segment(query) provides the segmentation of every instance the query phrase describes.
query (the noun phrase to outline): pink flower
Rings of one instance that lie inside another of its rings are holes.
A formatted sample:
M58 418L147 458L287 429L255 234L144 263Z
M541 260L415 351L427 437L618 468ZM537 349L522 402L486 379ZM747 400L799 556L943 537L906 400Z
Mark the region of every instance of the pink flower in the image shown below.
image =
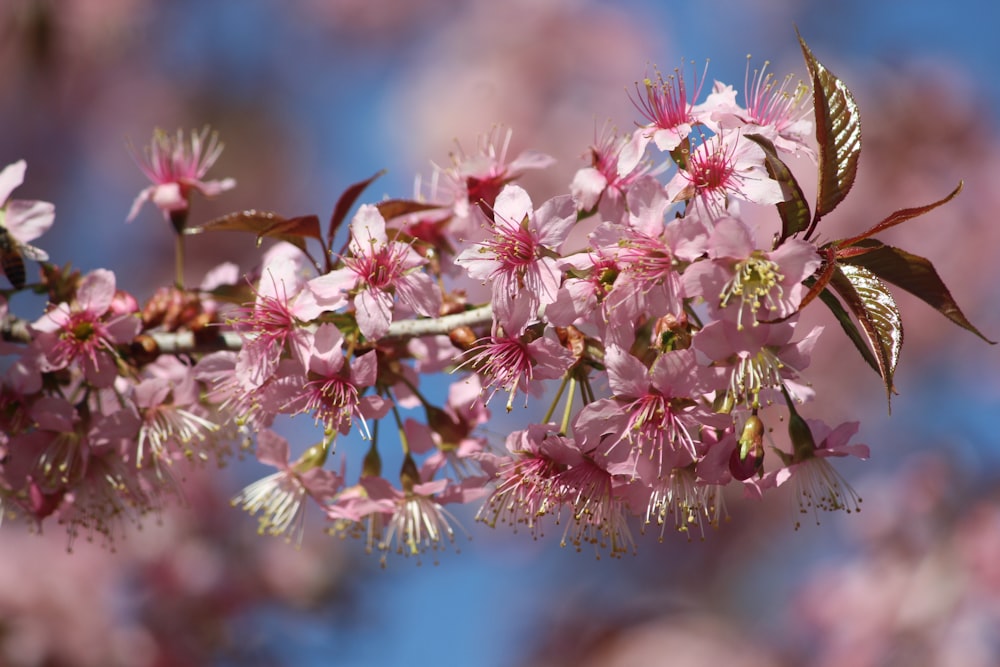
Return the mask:
M545 336L530 341L526 340L527 336L509 337L490 336L479 341L469 351L469 355L460 367L469 366L485 380L483 390L491 390L486 403L501 389L508 391L507 412L511 410L516 391L528 392L531 381L560 377L567 371L574 361L573 355L556 341Z
M309 369L300 393L291 403L301 412L310 412L328 433L338 432L348 434L353 420L357 418L362 435L370 438L365 418L381 418L389 409L388 403L378 396L360 397L360 391L375 384L377 369L376 353L372 351L364 354L348 363L342 350L343 336L337 327L331 324L322 324L315 332L308 361Z
M477 513L476 519L494 528L499 521L513 527L526 526L536 539L541 535L541 518L549 513L561 503L561 498L553 486L553 481L569 461L579 461L579 452L567 446L567 439L553 433L553 425L533 424L524 430L513 432L506 439L507 454L503 456L483 455L483 467L494 475L497 481L495 489Z
M732 87L716 82L712 92L703 106L720 128L743 128L743 134L757 133L772 141L778 150L794 154L802 153L815 160L815 152L808 142L814 126L810 118L813 111L809 87L799 81L792 87L793 77L789 74L779 82L772 73L767 71L768 62L760 70L754 69L752 81L750 75L750 61L748 57L744 89L745 109L736 103L736 92Z
M259 532L276 536L285 534L286 540L301 544L304 526L305 512L304 501L309 497L321 504L334 497L343 480L334 472L323 468L330 443L326 442L311 447L294 463L289 463L289 449L287 440L265 428L258 434L257 457L260 462L278 469L278 471L246 487L230 501L234 506L239 505L253 515L263 512L259 520Z
M309 281L309 288L321 303L343 293L353 293L358 326L362 334L371 341L381 338L388 330L393 318L394 296L403 304L422 315L435 316L439 314L442 299L440 289L426 273L415 269L427 263L410 245L388 239L385 220L374 205L362 205L352 220L350 227L349 255L343 258L344 267Z
M687 268L683 276L687 296L703 296L713 312L735 319L738 328L742 328L744 313L748 312L752 325L757 326L760 320L779 320L790 316L796 312L807 290L803 282L819 268L821 261L814 245L797 239L788 239L775 250L769 252L758 249L746 224L735 218L726 217L716 221L708 241L708 261L698 262Z
M582 410L574 427L579 439L588 441L588 446L597 447L614 459L607 465L610 472L643 477L648 485L673 468L689 464L698 458L701 428L709 426L726 427L726 421L701 402L703 395L713 390L716 376L712 370L698 365L693 350L677 350L660 355L649 370L636 358L616 345L609 345L606 351L605 362L613 398L594 401Z
M362 477L361 484L365 489L369 507L377 511L370 503L389 501L390 512L383 512L385 532L377 547L383 552L382 563L384 568L388 553L393 552L406 557L415 556L419 558L428 551L436 553L454 543L455 527L460 525L455 516L443 506L455 502L466 502L482 495L482 478L467 480L459 484L450 484L448 479L431 480L434 471L425 464L419 471L411 456L406 454L400 474L402 490L396 489L380 477Z
M24 159L4 167L0 174L0 232L8 237L2 242L6 249L0 252L0 263L7 278L15 288L23 287L25 279L22 255L38 261L48 261L48 256L46 252L29 244L48 230L54 222L54 205L47 202L10 199L11 192L23 183L26 166Z
M208 458L200 446L220 427L204 415L199 403L199 390L191 367L183 363L176 357L164 355L144 368L144 372L151 375L135 385L132 398L142 417L142 423L137 438L138 442L135 457L136 467L140 468L152 461L154 466L172 462L175 457L182 454L192 460Z
M692 100L700 95L701 85L696 79L696 89L690 100L681 69L677 70L665 80L660 72L656 73L656 81L646 78L643 83L645 90L644 95L637 82L636 89L639 100L632 102L649 123L637 129L618 155L618 173L623 176L631 172L639 163L649 142L653 141L660 151L673 151L689 134L697 121Z
M498 321L512 334L520 333L526 323L536 316L539 308L556 300L561 274L557 260L559 249L576 221L576 210L570 197L560 196L546 202L535 212L528 193L514 184L505 188L496 199L494 219L489 226L492 237L465 249L454 261L466 269L471 277L491 283L493 309Z
M725 369L729 379L728 397L734 404L743 403L748 409L760 407L763 392L765 404L770 402L770 394L785 386L793 397L801 401L813 396L813 390L794 381L808 365L811 352L823 328L815 327L802 339L796 342L791 341L795 331L796 319L777 324L762 323L758 326L740 329L730 320L717 320L709 324L693 337L693 347L707 356L718 367Z
M308 357L310 338L302 319L314 314L312 294L304 289L305 283L301 270L301 262L272 254L264 267L258 285L254 304L238 310L230 322L244 341L240 351L236 371L241 381L247 389L259 387L271 378L285 353L290 352L293 358L304 366ZM303 309L302 303L309 304Z
M705 140L689 155L685 169L680 169L666 186L667 197L673 202L692 200L692 204L713 220L722 216L734 199L761 204L775 204L785 200L780 184L769 176L764 165L764 154L761 148L752 141L743 139L739 131L722 132Z
M656 170L651 173L651 164L639 162L627 173L619 173L619 156L627 142L626 138L617 136L613 130L606 126L591 148L591 165L577 171L570 186L570 191L577 206L582 211L591 211L600 204L602 218L610 220L620 219L625 210L625 196L630 186L642 176L660 171Z
M48 365L43 371L59 370L76 363L81 367L88 381L96 387L109 387L117 375L115 346L132 341L139 331L141 324L138 318L128 313L116 315L112 308L116 293L115 273L105 269L97 269L82 279L72 304L63 302L50 309L31 326L38 334L35 343L45 356Z
M163 212L166 219L183 229L183 223L190 205L190 192L194 190L209 198L235 187L235 180L231 178L208 181L204 180L205 175L221 154L223 147L216 134L206 127L200 133L191 133L188 141L180 129L172 136L159 129L154 131L151 143L144 151L144 159L132 148L133 156L140 169L153 184L140 192L132 206L126 221L133 221L144 202L150 201Z
M818 525L818 510L835 511L842 510L848 513L860 511L860 498L851 486L827 459L833 457L855 456L864 460L870 457L868 445L848 443L858 430L859 422L846 422L833 429L819 420L804 420L810 431L805 443L795 443L793 455L782 454L786 466L767 473L758 481L748 480L747 484L752 484L762 491L768 488L777 487L791 481L794 486L799 512L805 514L811 511Z
M525 151L507 163L507 154L513 130L494 127L490 133L480 137L477 153L469 155L459 145L457 152L451 154L452 166L445 168L437 168L430 198L433 202L443 199L450 201L455 219L451 225L453 232L467 236L475 231L468 226L475 218L473 211L479 209L490 219L498 195L505 186L529 170L544 169L555 163L553 157L534 151Z

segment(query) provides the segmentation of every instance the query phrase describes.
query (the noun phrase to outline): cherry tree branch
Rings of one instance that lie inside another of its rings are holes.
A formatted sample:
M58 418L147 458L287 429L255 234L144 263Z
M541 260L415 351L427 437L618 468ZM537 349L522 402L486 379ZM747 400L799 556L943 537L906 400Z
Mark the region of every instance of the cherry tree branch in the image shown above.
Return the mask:
M493 315L491 306L487 304L467 311L441 317L398 321L392 323L384 338L405 339L431 335L446 335L454 329L465 326L473 327L491 323ZM143 334L154 341L159 353L172 354L226 350L239 350L242 346L242 340L237 332L231 331L221 331L206 337L203 333L198 335L191 331L154 332ZM7 313L0 321L0 339L7 342L28 344L33 338L27 321Z

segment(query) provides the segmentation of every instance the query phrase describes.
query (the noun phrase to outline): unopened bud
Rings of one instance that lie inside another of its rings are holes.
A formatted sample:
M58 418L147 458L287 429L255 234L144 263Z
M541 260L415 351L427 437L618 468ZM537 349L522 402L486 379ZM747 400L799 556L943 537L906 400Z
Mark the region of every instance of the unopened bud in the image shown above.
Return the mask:
M140 334L130 343L130 355L136 364L140 366L150 363L156 359L160 353L159 345L153 337L147 334Z
M472 348L478 338L473 330L467 326L463 326L452 330L449 334L449 338L453 345L461 350L466 351Z
M729 462L730 471L736 479L745 480L756 474L760 474L763 468L765 451L763 445L764 425L757 415L751 415L745 424L738 442L739 447L733 450Z
M680 318L668 313L656 321L654 325L654 339L660 351L664 352L689 348L691 344L691 335L686 316L682 314Z

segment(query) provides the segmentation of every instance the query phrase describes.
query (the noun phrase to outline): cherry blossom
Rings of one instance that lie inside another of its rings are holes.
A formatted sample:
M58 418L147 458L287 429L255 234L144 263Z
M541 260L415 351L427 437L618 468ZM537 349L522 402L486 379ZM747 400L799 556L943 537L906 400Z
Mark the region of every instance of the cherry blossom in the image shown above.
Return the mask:
M142 190L136 198L126 220L133 220L145 202L150 201L163 213L165 218L183 229L183 221L190 206L190 193L195 190L205 196L211 197L236 187L235 179L203 180L208 171L218 159L223 149L216 134L206 127L199 132L192 132L188 138L179 129L174 136L158 129L154 132L150 145L146 147L142 157L132 148L133 157L140 169L153 184Z

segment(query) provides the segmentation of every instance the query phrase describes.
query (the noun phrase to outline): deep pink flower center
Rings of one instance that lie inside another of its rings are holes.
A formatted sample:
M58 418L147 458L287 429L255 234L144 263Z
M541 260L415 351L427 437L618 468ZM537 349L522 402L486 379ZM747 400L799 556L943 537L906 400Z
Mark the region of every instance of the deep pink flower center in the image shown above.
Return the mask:
M539 246L533 236L524 227L517 227L516 229L504 228L502 232L496 233L493 239L485 241L484 245L493 251L502 268L500 270L504 272L512 272L524 268L537 260Z
M690 180L698 191L710 191L724 189L730 186L735 170L735 165L731 157L721 150L717 150L707 154L696 154L692 156L688 171Z
M316 379L307 383L305 389L307 396L306 410L314 413L315 418L336 429L355 412L359 400L357 388L344 378L334 376Z
M382 244L373 250L371 254L345 258L345 265L357 274L369 287L379 290L385 290L392 287L403 271L402 267L406 254L407 246L400 244L393 243L389 244Z
M645 91L640 90L638 82L636 86L638 101L633 100L633 104L642 115L658 128L663 129L671 129L691 121L691 110L682 73L677 69L674 74L665 79L658 73L656 81L647 78L643 83Z

